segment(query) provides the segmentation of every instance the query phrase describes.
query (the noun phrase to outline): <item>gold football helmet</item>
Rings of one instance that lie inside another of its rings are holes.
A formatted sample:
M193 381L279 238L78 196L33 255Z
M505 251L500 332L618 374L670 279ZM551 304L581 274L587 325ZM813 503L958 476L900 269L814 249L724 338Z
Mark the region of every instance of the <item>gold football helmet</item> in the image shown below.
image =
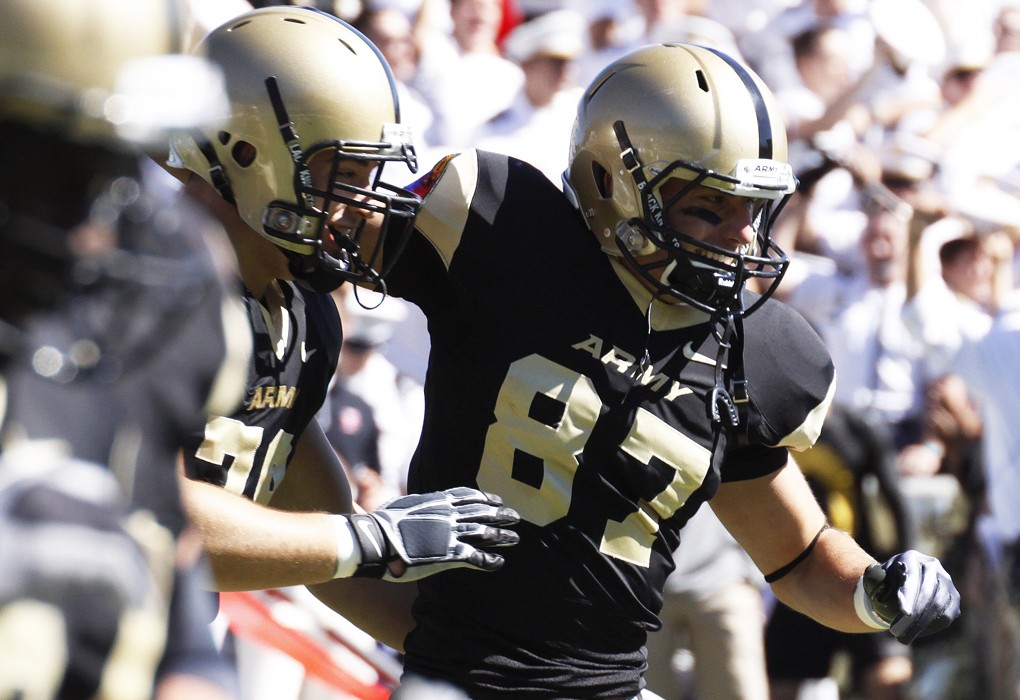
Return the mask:
M385 271L375 269L385 242L387 264L396 260L421 199L380 179L385 161L402 161L414 172L417 167L409 130L399 125L399 111L393 75L378 49L352 26L326 13L307 7L274 6L247 12L213 30L194 50L223 68L231 107L228 123L215 130L185 132L172 139L169 165L193 171L215 187L226 200L233 202L244 221L283 250L296 277L318 291L330 291L345 280L378 284ZM364 224L351 231L329 230L334 240L343 248L339 254L324 250L323 235L332 204L360 208L382 220L378 243L366 260L360 244ZM341 182L337 171L345 158L378 163L369 189ZM313 187L309 163L315 156L331 158L332 171L326 188Z
M581 96L563 184L607 255L625 258L636 273L649 282L659 297L678 299L710 313L750 314L772 293L788 266L788 258L771 239L771 229L779 212L797 185L787 161L786 133L771 92L751 70L720 51L689 44L666 44L639 48L606 67ZM709 245L667 226L665 213L696 186L710 187L734 196L747 198L755 219L756 241L745 250L733 251ZM742 291L749 277L769 281L762 297L745 308ZM662 201L661 188L670 177L690 182L668 202ZM640 258L664 250L669 261L650 264Z
M204 284L208 277L197 273L193 246L150 221L157 211L145 193L139 169L147 154L165 150L171 129L213 125L227 112L220 71L204 60L178 53L181 30L177 0L3 0L0 4L0 150L7 161L0 170L0 320L20 322L28 313L51 308L80 285L121 289L116 312L102 323L104 337L114 337L123 329L109 319L124 320L131 315L125 307L138 299L159 297L162 305L172 296L163 282L173 280L182 309L188 283ZM0 327L0 336L10 337L8 347L19 342L17 331ZM149 308L145 315L150 319L157 317Z
M47 129L73 141L164 148L169 129L216 123L226 110L220 73L204 61L180 54L177 0L6 0L0 4L0 118Z

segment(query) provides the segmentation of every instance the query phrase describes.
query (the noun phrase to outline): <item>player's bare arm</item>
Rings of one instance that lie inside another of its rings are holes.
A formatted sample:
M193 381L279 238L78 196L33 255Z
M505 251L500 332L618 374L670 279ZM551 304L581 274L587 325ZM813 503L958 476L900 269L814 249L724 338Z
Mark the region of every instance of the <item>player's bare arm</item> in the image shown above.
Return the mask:
M304 584L329 580L335 571L337 553L335 537L328 513L293 513L264 506L226 491L218 485L182 478L182 492L189 515L199 532L212 567L217 590L248 590Z
M757 479L724 483L710 503L720 519L746 550L764 575L779 570L799 557L818 536L813 549L805 559L772 585L773 591L782 602L824 624L844 631L863 632L871 630L855 615L852 601L856 581L874 560L850 538L833 529L824 529L826 518L798 467L791 459L783 469Z
M185 504L209 554L217 587L221 590L245 590L320 583L336 578L360 577L383 578L395 581L413 581L448 567L469 567L491 572L501 567L503 557L481 549L516 544L518 535L505 527L517 523L517 513L504 507L498 497L468 488L395 498L370 514L353 514L350 490L337 456L313 421L298 440L286 479L265 507L214 485L183 479Z
M780 601L830 627L847 632L870 632L887 629L904 644L947 627L960 613L960 598L947 572L935 558L910 550L879 564L847 534L827 526L825 518L799 468L791 458L783 469L761 478L724 484L711 502L720 519L743 546L770 583Z

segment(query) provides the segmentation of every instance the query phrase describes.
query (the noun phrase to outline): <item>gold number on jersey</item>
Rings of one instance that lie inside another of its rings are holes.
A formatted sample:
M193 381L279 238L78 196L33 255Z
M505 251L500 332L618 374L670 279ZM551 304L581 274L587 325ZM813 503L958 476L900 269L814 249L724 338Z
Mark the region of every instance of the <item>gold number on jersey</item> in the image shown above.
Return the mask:
M658 532L660 519L671 517L687 500L691 493L701 485L710 467L712 452L650 412L639 408L630 431L621 445L622 450L643 464L649 465L654 457L673 468L673 480L650 501L640 500L638 509L620 522L609 520L600 548L602 552L637 565L648 566L651 546Z
M512 364L497 399L494 424L488 430L478 477L479 487L500 494L524 519L538 525L547 525L566 515L570 507L574 477L579 466L578 456L583 450L601 412L602 402L590 378L538 355L531 355ZM619 522L608 520L600 548L605 555L647 567L660 520L674 514L703 480L710 467L710 451L649 412L639 409L621 449L643 464L650 464L653 458L675 469L672 481L650 501L640 500L637 510Z
M205 437L195 456L214 464L223 465L228 454L234 458L229 470L225 487L230 492L241 495L253 469L258 449L264 437L264 429L259 426L250 426L236 419L220 416L208 421L205 430ZM287 459L292 449L293 436L284 431L279 431L274 437L267 450L264 465L259 476L253 500L263 504L267 503L284 476Z
M573 479L578 467L578 456L583 449L598 416L601 402L590 379L537 355L531 355L512 364L498 396L495 411L496 421L488 431L479 474L479 482L482 488L499 494L516 508L523 518L538 525L546 525L566 515L569 508ZM538 397L545 397L548 409L554 415L561 410L558 420L540 420L534 416ZM520 463L529 457L541 459L541 467L535 479L523 480L527 465Z

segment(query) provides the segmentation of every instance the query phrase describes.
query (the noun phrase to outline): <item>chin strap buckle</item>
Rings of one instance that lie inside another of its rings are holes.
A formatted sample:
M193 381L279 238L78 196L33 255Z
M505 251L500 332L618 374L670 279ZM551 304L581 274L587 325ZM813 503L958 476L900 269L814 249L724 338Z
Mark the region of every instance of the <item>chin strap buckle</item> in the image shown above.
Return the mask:
M739 424L739 413L734 402L729 393L721 386L716 385L712 390L709 403L710 413L710 418L714 424L723 424L723 412L725 412L726 423L729 427L736 428Z

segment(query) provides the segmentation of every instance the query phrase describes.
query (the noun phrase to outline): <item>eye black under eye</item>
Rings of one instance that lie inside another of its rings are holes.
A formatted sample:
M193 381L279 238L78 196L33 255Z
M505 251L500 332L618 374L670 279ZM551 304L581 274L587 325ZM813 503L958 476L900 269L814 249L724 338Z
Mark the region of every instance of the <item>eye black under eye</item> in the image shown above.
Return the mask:
M722 223L722 217L717 213L705 208L697 206L682 207L681 211L684 215L694 217L714 226Z

